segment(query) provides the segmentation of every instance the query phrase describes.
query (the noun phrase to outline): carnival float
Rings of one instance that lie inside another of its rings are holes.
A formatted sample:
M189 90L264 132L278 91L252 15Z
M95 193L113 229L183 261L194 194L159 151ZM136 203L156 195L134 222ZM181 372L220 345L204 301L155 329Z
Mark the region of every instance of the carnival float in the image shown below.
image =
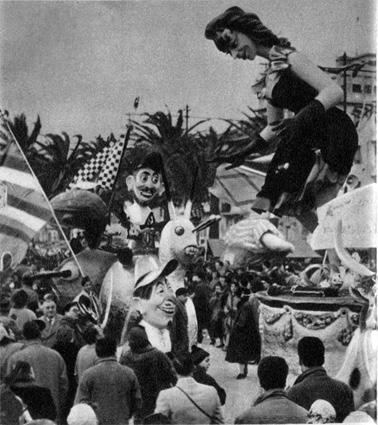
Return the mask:
M62 262L55 272L53 288L62 306L81 292L84 278L90 280L99 299L99 309L79 302L81 312L104 329L114 333L122 345L127 339L127 332L131 323L144 325L151 340L158 334L170 343L160 347L165 351L182 350L182 342L167 334L169 322L175 322L178 315L174 292L184 285L184 278L187 268L197 261L199 250L197 233L219 220L219 216L211 215L193 224L192 208L198 177L195 168L191 176L191 190L179 205L174 202L164 160L157 150L144 146L127 152L126 178L119 183L124 189L111 188L109 197L104 196L99 183L100 166L93 174L92 182L78 178L68 187L51 197L49 219L56 218L68 234L73 229L83 229L87 247ZM272 284L264 291L257 294L260 304L260 330L262 338L262 355L279 355L286 358L293 374L299 373L296 349L298 340L304 336L319 336L326 348L326 367L330 375L339 377L353 387L357 406L370 399L376 387L376 294L375 273L362 264L359 252L367 252L373 257L376 246L376 185L368 185L331 200L325 198L318 206L317 216L318 224L312 235L311 248L323 256L322 264L308 266L296 281L283 285ZM231 226L225 239L226 249L222 257L235 267L263 261L273 256L282 258L293 251L293 247L267 217L252 215ZM188 350L190 342L196 339L196 318L191 299L185 306L188 323L182 335ZM110 236L117 234L121 249L104 249L104 240ZM117 148L119 162L125 153L131 131L131 126ZM116 222L114 219L114 194L122 194ZM35 183L35 190L47 206L48 201L40 185ZM161 317L157 321L150 312L157 312ZM13 133L8 148L16 139ZM145 291L144 287L152 287L151 291Z
M326 203L318 210L319 224L312 235L310 247L323 255L323 263L309 265L294 283L282 285L272 284L267 290L256 294L260 302L260 331L262 338L262 355L279 355L286 359L294 376L300 373L297 352L298 341L305 336L316 336L322 340L326 349L325 369L332 375L349 384L354 391L356 407L375 398L377 362L377 328L376 291L375 272L362 263L359 253L365 253L365 262L369 257L374 260L376 244L376 199L377 185L373 184L349 192ZM226 248L223 258L236 265L244 264L255 260L257 255L261 259L270 254L261 235L271 232L279 237L278 231L268 222L250 217L232 226L225 238ZM290 252L290 247L286 246L286 252Z

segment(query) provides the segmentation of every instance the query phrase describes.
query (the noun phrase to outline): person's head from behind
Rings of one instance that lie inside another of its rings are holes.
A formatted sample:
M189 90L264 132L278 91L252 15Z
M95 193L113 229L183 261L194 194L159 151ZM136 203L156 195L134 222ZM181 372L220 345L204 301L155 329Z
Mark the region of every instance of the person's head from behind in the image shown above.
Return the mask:
M32 274L29 270L29 272L25 272L22 276L22 285L23 285L29 288L32 288L33 284L33 281Z
M97 425L98 423L97 417L92 407L88 404L81 402L72 407L69 414L67 418L67 425Z
M28 302L28 295L26 291L22 290L18 290L13 294L12 299L13 307L17 309L20 309L25 308Z
M131 266L132 264L132 252L130 248L123 248L118 250L117 255L118 261L124 266Z
M286 381L288 374L289 369L285 359L277 356L269 356L262 358L259 364L257 372L261 388L262 387L265 391L272 389L284 389L286 385Z
M85 341L88 345L92 345L95 344L100 335L98 329L94 326L90 326L88 327L87 327L83 334L83 337Z
M138 350L142 350L149 346L149 342L146 335L144 330L141 327L138 326L131 328L128 335L129 344L131 351L133 351L137 352Z
M323 342L319 338L315 337L304 337L298 341L298 348L299 363L303 371L304 370L314 367L320 367L324 364L325 358L325 350Z
M5 377L4 382L8 385L12 385L18 383L25 383L34 381L35 377L34 372L30 364L24 361L17 361L14 366L10 373Z
M263 25L259 17L253 13L248 13L236 6L230 8L215 18L206 26L205 35L207 39L213 40L217 48L221 51L230 55L234 58L254 60L256 55L260 55L262 49L269 49L275 45L286 47L290 45L287 40L279 38Z
M193 361L191 356L190 353L185 353L174 358L173 363L175 369L178 375L183 376L188 376L192 375L194 367Z
M56 344L59 345L64 346L69 344L73 342L74 340L74 332L72 328L67 326L63 326L58 329L56 335Z
M115 339L108 337L97 339L95 349L96 353L99 358L112 357L116 355L117 344Z
M44 324L42 321L38 320L33 320L25 323L23 327L23 335L26 341L27 340L32 340L39 339L41 336L41 332L43 329Z

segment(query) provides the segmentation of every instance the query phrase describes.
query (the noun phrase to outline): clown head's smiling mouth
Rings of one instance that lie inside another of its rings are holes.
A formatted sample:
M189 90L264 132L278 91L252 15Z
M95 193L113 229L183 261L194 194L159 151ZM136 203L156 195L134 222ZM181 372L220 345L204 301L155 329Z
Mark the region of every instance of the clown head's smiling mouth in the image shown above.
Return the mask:
M175 307L173 304L169 306L159 306L158 309L162 311L165 314L171 316L173 316L175 312Z

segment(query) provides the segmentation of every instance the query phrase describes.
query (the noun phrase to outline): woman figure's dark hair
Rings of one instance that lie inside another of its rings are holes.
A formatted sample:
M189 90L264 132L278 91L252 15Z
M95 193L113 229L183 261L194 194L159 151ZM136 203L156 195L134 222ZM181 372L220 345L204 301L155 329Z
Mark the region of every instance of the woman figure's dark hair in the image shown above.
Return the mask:
M233 6L220 15L215 18L206 26L205 35L207 39L213 40L219 50L223 52L227 53L229 49L229 40L219 36L219 33L226 29L233 31L238 31L246 35L253 41L269 48L275 45L283 47L290 47L290 43L287 39L278 37L264 25L256 14L244 12L240 7Z
M24 361L17 361L13 369L12 370L4 379L5 384L9 385L10 386L16 383L21 382L31 382L34 380L31 367L30 364Z

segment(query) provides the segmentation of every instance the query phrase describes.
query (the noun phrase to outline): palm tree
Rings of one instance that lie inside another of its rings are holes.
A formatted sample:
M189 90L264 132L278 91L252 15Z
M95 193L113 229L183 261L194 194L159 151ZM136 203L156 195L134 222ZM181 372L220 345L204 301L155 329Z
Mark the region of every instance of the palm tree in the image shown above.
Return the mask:
M261 156L258 152L250 154L244 152L253 145L262 129L268 124L265 116L249 107L250 114L242 113L246 119L236 120L224 120L230 125L214 150L210 160L219 165L226 163L232 163L232 167L239 166L245 164L265 172L267 168L267 163L255 163L254 160ZM275 150L275 143L270 144L272 152Z
M77 172L89 159L95 155L111 142L115 140L113 133L105 140L99 135L94 142L84 142L81 135L75 136L77 140L73 149L70 149L72 145L70 138L66 133L62 132L62 135L54 134L40 135L41 126L39 115L30 135L25 114L21 114L14 117L13 121L8 117L6 118L7 122L2 124L0 130L0 139L7 143L11 142L12 138L7 126L9 127L15 136L29 163L46 194L50 198L65 190Z

